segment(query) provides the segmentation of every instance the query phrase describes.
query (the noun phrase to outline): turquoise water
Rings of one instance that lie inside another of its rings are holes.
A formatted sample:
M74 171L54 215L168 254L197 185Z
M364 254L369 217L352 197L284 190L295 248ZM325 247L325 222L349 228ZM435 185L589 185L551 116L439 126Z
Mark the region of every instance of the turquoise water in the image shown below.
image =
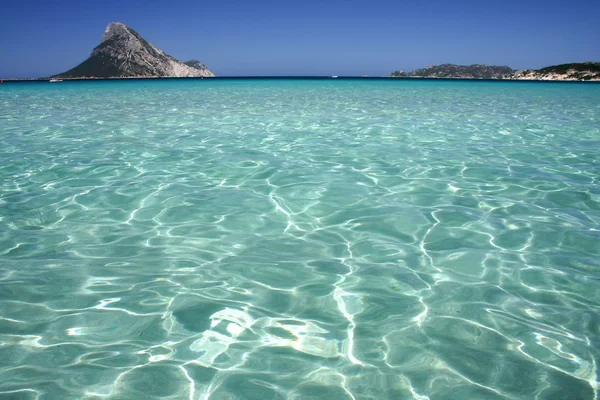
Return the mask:
M597 399L600 338L600 85L510 82L335 80L237 80L28 83L0 86L0 399L143 399Z

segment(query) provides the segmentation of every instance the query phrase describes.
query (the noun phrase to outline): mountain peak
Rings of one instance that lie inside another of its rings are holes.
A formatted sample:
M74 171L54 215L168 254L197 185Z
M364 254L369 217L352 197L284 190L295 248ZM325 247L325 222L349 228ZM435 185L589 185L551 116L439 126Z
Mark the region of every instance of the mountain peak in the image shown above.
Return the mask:
M107 25L102 38L101 43L106 41L110 39L115 36L124 35L129 34L129 28L125 24L118 22L112 22Z
M145 40L134 30L119 22L112 22L106 27L100 43L92 52L89 58L79 65L72 69L56 76L66 78L86 77L90 76L99 77L194 77L215 76L204 64L197 61L185 64L168 55Z

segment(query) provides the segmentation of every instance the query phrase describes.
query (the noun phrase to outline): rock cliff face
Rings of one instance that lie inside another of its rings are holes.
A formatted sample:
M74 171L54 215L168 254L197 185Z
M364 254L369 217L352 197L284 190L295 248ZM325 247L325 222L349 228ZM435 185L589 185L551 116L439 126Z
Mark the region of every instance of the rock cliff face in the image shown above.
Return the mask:
M93 50L89 58L77 66L70 70L54 76L62 78L92 77L197 77L204 76L209 77L214 75L206 66L198 61L194 60L183 63L168 55L145 40L134 30L119 22L109 23L105 31L100 44Z

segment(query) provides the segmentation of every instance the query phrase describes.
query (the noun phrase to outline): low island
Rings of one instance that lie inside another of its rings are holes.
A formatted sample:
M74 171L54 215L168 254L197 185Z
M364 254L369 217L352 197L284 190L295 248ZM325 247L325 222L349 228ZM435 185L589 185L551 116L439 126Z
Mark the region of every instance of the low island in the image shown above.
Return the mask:
M444 78L467 79L498 79L521 80L591 81L600 81L600 62L585 62L583 63L574 63L551 66L535 70L514 70L507 66L492 66L476 64L466 66L462 65L449 64L445 64L434 66L430 66L410 72L406 72L401 70L395 71L387 76L397 78Z

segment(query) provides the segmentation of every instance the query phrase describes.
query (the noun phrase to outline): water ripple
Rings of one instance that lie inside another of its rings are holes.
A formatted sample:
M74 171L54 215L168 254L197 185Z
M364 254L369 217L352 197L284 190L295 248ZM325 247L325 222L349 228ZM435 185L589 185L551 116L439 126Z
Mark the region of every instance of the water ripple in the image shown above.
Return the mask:
M208 81L204 80L1 85L0 96L0 294L0 397L23 399L114 398L219 399L223 398L458 399L598 399L599 334L600 176L600 93L598 85L425 81Z

